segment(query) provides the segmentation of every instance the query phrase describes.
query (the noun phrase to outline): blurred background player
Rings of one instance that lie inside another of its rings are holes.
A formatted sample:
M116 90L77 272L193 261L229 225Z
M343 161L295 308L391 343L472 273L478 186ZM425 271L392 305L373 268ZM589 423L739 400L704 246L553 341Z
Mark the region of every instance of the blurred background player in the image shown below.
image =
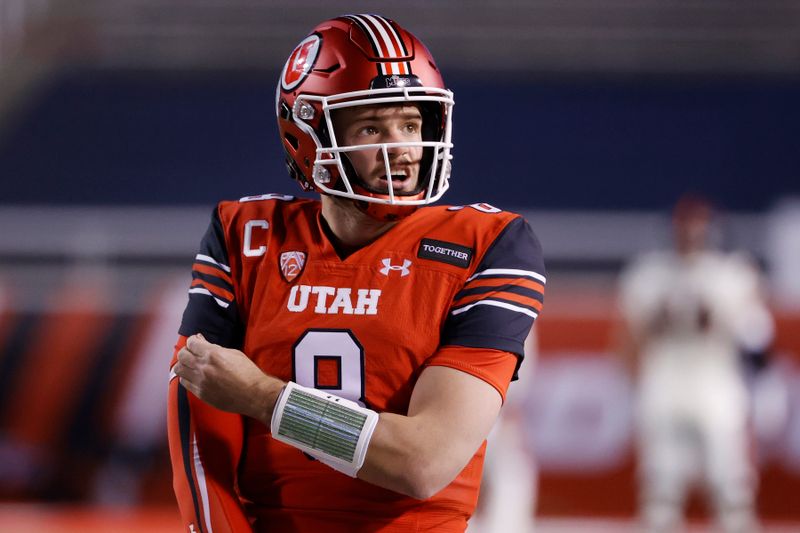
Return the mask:
M685 196L676 204L673 214L674 250L649 253L635 260L621 276L620 300L626 339L623 351L630 359L638 380L638 438L640 455L641 513L648 532L678 531L687 492L700 471L721 529L729 533L755 531L754 500L757 480L749 451L748 398L744 379L743 354L760 365L773 337L773 322L764 302L757 269L744 255L713 250L713 209L704 198Z

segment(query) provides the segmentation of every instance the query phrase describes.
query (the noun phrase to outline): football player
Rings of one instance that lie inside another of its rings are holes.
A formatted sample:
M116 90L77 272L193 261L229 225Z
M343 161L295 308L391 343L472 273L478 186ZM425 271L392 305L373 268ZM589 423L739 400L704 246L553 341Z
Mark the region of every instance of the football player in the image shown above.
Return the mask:
M635 359L639 389L638 420L641 479L641 509L647 532L681 531L683 503L697 472L701 472L721 528L728 533L755 532L754 502L756 479L749 451L748 408L741 353L763 353L771 344L773 325L763 297L757 271L743 255L720 252L711 248L712 210L709 202L689 195L677 203L674 214L675 251L652 252L639 258L624 273L621 280L621 307L625 325L626 352Z
M185 530L208 533L255 531L396 532L416 531L463 532L477 500L486 437L497 416L509 384L523 359L523 342L542 306L545 278L539 243L523 217L483 204L427 207L445 193L450 179L453 99L425 45L395 22L376 15L348 15L321 23L292 51L279 79L275 105L289 173L305 189L322 193L318 201L271 194L218 204L194 262L191 285L170 374L168 423L175 489Z

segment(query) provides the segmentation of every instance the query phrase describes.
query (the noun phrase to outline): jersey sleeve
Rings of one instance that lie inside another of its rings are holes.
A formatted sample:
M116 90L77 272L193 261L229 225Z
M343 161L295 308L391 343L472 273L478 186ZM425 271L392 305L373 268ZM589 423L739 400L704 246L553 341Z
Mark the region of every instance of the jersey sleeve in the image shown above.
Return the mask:
M173 474L173 487L178 503L185 531L208 533L250 531L250 525L243 511L236 487L236 473L243 446L243 423L241 415L220 411L205 403L184 388L171 371L168 392L168 435ZM177 363L177 353L184 346L188 336L201 332L210 341L230 348L240 348L242 344L243 328L237 306L233 276L228 258L224 228L219 215L219 209L215 209L193 264L188 301L179 330L179 339L174 351L170 369Z
M755 368L761 367L766 361L767 352L771 349L774 340L775 330L774 320L767 304L765 292L758 268L751 258L741 253L729 255L726 261L727 269L725 280L725 300L722 306L726 312L727 322L740 349Z
M457 346L486 349L512 353L518 356L520 363L524 353L524 342L542 308L546 277L540 244L529 225L522 217L517 217L507 224L488 248L474 272L454 298L443 331L441 346Z
M470 348L458 346L448 346L438 349L434 355L426 361L425 366L444 366L465 372L481 379L496 389L504 403L509 384L518 367L518 358L508 352L488 349Z
M243 421L239 415L218 410L203 402L184 388L177 377L171 373L168 389L168 404L167 415L169 447L173 474L173 486L181 516L184 531L193 531L197 533L245 533L251 530L236 491L236 472L242 451L243 433ZM185 344L186 337L180 336L173 355L172 366L176 363L177 353Z
M187 337L200 332L211 342L230 348L238 348L242 347L244 327L241 321L235 296L234 282L229 262L224 230L219 214L219 210L215 208L209 226L201 242L200 249L194 259L188 304L184 312L179 333Z

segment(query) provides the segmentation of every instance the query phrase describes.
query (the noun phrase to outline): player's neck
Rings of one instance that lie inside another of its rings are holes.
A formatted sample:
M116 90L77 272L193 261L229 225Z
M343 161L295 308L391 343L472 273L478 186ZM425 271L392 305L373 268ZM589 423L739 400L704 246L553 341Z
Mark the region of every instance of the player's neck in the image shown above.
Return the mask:
M352 200L329 196L322 196L322 218L327 230L328 236L340 256L345 257L372 242L389 230L397 222L385 222L376 220L360 210L354 205Z

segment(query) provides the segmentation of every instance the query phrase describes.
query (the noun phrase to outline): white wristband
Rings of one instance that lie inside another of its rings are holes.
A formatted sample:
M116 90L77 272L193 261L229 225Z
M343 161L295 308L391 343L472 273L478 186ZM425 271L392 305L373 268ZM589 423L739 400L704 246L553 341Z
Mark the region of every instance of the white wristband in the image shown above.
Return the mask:
M271 430L273 438L297 448L305 452L338 471L354 478L364 462L369 442L379 418L378 413L349 400L311 388L301 386L293 382L289 382L281 394L276 404L271 421Z

